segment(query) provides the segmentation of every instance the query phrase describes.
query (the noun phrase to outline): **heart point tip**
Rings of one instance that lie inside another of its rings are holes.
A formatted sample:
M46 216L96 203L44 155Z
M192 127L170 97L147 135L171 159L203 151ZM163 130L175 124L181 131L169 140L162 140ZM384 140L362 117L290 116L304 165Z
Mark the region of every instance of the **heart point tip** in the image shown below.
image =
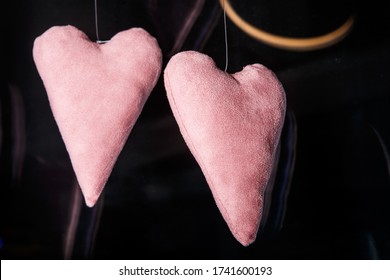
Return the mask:
M240 238L242 239L237 239L238 242L245 247L247 247L252 244L255 240L257 238Z
M232 231L233 235L238 242L245 247L247 247L253 243L255 242L257 235L257 230L256 232L246 233L242 232Z
M95 206L97 199L85 197L85 202L87 206L91 208Z

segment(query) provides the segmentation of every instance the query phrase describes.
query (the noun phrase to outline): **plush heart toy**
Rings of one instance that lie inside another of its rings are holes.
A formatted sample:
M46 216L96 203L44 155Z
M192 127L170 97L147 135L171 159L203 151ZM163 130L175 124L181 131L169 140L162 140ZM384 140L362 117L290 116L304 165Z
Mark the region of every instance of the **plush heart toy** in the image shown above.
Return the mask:
M88 206L92 207L99 197L110 175L117 158L123 147L147 99L155 85L161 72L162 58L161 51L156 40L142 28L134 28L118 33L107 44L99 44L90 41L84 33L72 26L62 26L51 28L35 40L33 51L34 60L47 92L51 108L70 157L74 170Z
M273 73L265 67L259 64L247 66L240 72L231 75L218 69L211 58L201 53L191 51L177 54L170 61L165 70L164 79L168 97L171 107L185 141L201 168L210 187L218 207L233 234L238 241L245 246L253 242L256 237L262 213L263 201L263 194L269 180L282 127L284 120L286 104L284 91L280 83Z

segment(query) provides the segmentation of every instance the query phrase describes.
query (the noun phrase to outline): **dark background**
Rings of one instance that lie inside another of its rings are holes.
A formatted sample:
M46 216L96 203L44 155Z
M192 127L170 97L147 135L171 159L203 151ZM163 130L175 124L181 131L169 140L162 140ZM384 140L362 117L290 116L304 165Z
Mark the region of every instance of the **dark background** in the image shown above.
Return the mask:
M32 59L33 40L53 25L73 24L95 41L94 4L92 0L11 1L3 11L1 55L2 67L0 110L0 253L1 259L60 259L64 258L121 259L390 259L390 164L389 160L390 138L389 120L390 90L390 34L389 5L378 0L366 1L319 1L319 6L314 7L307 1L231 1L242 17L268 31L291 36L314 36L331 31L353 13L357 15L353 30L342 42L326 49L302 53L274 49L247 36L228 20L229 72L240 71L244 65L259 62L274 70L285 88L288 101L288 117L281 143L294 143L282 151L280 167L289 157L295 159L291 172L278 172L269 218L260 231L256 242L247 248L243 247L233 238L219 213L200 169L183 141L169 107L161 79L151 95L119 158L98 205L91 210L83 204L66 150L50 110L46 94ZM118 32L134 26L141 26L157 38L164 54L164 67L172 55L182 50L199 50L211 56L222 69L225 63L223 24L220 7L217 1L98 0L100 40L108 39Z

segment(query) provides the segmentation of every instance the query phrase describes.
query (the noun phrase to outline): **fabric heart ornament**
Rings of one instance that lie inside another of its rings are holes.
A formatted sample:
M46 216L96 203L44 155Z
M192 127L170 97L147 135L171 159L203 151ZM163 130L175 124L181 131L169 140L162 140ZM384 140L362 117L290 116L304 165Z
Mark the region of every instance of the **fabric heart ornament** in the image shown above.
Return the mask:
M155 38L141 28L134 28L118 33L106 44L98 44L89 40L85 33L72 26L57 26L49 29L34 41L33 55L36 66L46 89L52 111L67 149L78 181L88 206L92 207L99 197L110 175L114 165L145 103L156 83L161 72L162 58L161 51Z
M286 106L285 94L282 86L274 74L264 66L257 64L247 66L240 72L231 75L219 69L211 58L198 52L190 51L177 54L169 62L164 73L164 80L169 102L182 134L190 150L199 164L211 189L213 196L220 211L235 238L246 247L255 240L261 218L263 205L263 194L269 180L284 119Z

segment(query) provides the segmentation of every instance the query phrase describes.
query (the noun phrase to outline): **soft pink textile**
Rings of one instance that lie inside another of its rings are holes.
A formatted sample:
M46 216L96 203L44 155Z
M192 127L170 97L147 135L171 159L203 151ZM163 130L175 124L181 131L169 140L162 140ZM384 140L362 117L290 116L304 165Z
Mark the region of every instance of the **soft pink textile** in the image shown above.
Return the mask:
M74 170L88 206L92 207L99 197L110 175L117 158L123 147L146 101L157 81L161 72L162 56L161 51L156 40L142 28L134 28L118 33L107 44L98 44L90 41L84 33L72 26L62 26L51 28L35 40L33 54L37 68L46 88L51 108L70 157Z
M271 174L274 157L285 115L285 93L280 83L273 73L265 67L259 64L247 66L240 72L230 75L218 69L212 59L206 55L191 51L177 54L170 61L165 70L164 79L169 101L183 137L201 168L210 187L218 207L233 234L238 241L245 246L253 242L256 237L262 213L263 201L263 194Z

